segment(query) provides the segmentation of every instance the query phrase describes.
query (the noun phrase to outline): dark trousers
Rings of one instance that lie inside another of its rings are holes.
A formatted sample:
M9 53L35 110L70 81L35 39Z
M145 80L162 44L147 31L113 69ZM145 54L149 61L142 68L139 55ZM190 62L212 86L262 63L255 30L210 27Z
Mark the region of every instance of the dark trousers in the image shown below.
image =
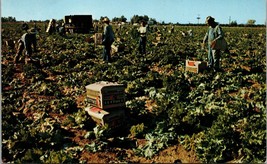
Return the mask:
M111 60L111 53L110 55L111 49L111 44L113 43L107 43L104 45L103 56L103 60L107 62L110 62Z
M147 38L145 37L140 37L139 42L139 50L140 54L145 54L146 52L146 46Z

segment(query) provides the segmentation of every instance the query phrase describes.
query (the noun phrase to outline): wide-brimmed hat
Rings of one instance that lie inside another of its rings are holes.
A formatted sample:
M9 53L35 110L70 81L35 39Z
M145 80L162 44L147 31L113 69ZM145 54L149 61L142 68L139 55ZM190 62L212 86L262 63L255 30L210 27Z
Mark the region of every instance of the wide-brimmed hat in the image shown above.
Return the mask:
M212 17L210 16L209 15L206 19L205 23L212 22L214 22L216 20Z
M103 22L110 22L109 18L105 17L103 20Z

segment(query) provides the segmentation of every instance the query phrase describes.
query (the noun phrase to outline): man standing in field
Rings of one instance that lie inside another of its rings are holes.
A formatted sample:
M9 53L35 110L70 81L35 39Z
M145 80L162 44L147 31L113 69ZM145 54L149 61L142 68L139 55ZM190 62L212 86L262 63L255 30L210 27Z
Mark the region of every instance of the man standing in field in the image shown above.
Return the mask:
M111 46L114 41L114 33L111 25L109 25L110 21L106 16L103 21L104 23L104 30L102 43L104 46L103 56L103 60L107 62L111 62L111 56L110 52L111 50Z
M37 51L36 44L37 46L36 35L36 29L34 28L29 29L28 25L27 24L23 24L22 29L26 31L27 32L23 34L19 41L19 43L16 56L14 58L14 62L17 63L19 58L20 57L21 57L23 50L26 49L26 56L29 58L24 60L26 64L29 59L29 61L31 60L31 56L33 51L35 52ZM33 45L33 49L32 51L32 47Z
M139 35L140 33L139 46L139 50L140 54L146 54L146 48L147 38L146 34L147 36L146 32L147 34L147 29L145 21L142 21L141 23L141 27L138 29Z
M212 69L216 72L220 70L220 64L221 50L217 49L213 49L215 45L217 40L222 38L223 36L223 32L221 28L218 23L213 20L215 20L213 17L209 16L206 19L206 23L209 27L207 32L203 40L202 47L203 50L204 48L205 42L208 41L208 68L211 69Z

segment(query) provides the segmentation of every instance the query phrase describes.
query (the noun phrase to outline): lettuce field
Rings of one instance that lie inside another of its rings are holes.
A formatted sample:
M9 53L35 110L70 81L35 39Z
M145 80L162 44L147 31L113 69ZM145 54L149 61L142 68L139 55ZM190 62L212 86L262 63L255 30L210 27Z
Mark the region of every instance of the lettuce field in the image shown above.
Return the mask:
M207 30L206 26L174 26L174 31L170 31L171 25L152 25L148 35L147 54L141 56L138 52L138 43L137 26L125 25L120 28L114 24L113 28L115 32L116 40L115 44L125 47L120 51L112 54L112 63L103 62L102 57L103 47L94 45L91 38L94 34L69 34L62 36L55 34L48 35L45 31L45 23L40 22L36 25L41 29L37 35L37 42L38 52L33 53L34 62L24 63L24 53L17 65L13 61L16 51L12 44L7 44L6 41L17 41L23 33L20 23L3 23L1 32L2 38L1 60L2 74L2 162L23 163L123 163L129 162L138 163L210 162L253 163L266 161L266 34L265 27L222 27L225 33L225 38L229 45L229 51L222 54L221 61L222 71L216 73L205 71L197 74L185 71L185 59L207 61L207 51L201 49L202 40ZM85 98L86 92L85 86L99 81L108 81L121 83L125 85L127 122L120 130L114 133L110 133L107 127L97 126L92 119L83 109L88 105ZM192 29L193 37L183 37L180 32Z

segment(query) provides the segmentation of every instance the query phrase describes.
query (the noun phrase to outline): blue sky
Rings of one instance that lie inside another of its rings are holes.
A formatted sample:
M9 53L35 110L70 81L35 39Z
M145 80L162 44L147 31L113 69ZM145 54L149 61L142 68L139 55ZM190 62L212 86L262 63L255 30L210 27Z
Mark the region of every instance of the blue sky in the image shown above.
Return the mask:
M198 23L197 17L200 16L199 23L204 23L206 17L210 15L214 17L216 21L222 24L229 23L229 17L231 21L235 21L239 24L243 23L243 24L247 23L247 20L252 19L256 20L256 24L265 24L266 20L266 0L1 0L1 16L4 17L12 16L19 20L27 21L32 20L47 20L52 18L61 19L66 15L88 14L93 16L93 19L98 19L102 16L107 16L111 19L117 17L125 16L129 22L133 15L146 15L151 18L153 18L160 22L164 21L166 23L172 22L173 23Z

